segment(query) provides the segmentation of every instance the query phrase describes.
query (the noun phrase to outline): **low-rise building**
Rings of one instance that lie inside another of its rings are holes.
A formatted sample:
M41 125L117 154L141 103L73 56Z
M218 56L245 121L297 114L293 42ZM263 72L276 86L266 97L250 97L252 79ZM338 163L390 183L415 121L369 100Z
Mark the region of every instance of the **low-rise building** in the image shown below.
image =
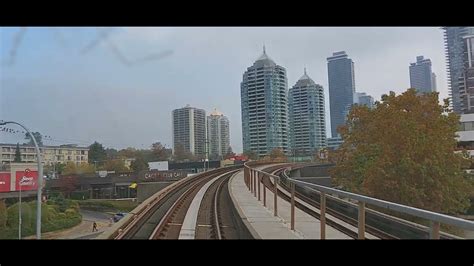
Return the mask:
M70 144L72 145L48 146L41 146L40 150L42 157L43 163L46 165L51 165L55 163L62 163L73 162L77 164L84 163L88 162L88 155L89 147L80 147ZM14 161L15 157L16 148L17 144L6 144L2 143L4 144L0 144L0 159L2 164L8 164ZM22 162L27 163L34 163L37 161L36 156L36 151L34 146L30 145L21 144L19 145L21 156Z
M465 149L470 153L471 157L474 156L474 113L472 114L462 114L460 118L460 124L459 131L455 133L457 134L458 146L459 149Z

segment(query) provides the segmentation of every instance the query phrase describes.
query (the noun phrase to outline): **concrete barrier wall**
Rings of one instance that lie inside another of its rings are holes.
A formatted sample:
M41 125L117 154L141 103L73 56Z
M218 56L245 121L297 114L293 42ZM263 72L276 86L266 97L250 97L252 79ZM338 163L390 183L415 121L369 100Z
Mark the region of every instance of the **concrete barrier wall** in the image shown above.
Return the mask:
M166 187L175 182L176 181L172 181L170 182L156 182L138 183L137 186L137 199L139 203L143 202L145 200Z
M334 165L319 165L315 166L309 166L292 170L290 173L290 177L303 181L320 185L325 186L332 187L332 183L331 178L329 174L329 169Z

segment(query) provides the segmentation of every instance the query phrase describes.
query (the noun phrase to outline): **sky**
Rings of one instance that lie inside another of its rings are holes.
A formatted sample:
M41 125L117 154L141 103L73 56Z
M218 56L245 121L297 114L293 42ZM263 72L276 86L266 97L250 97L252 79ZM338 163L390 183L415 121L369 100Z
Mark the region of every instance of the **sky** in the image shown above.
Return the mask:
M409 64L416 61L416 55L431 59L441 99L448 97L443 31L438 27L206 27L159 27L81 28L8 27L0 29L0 120L12 120L22 123L30 129L52 137L44 144L53 145L73 143L85 146L97 141L111 148L149 148L153 142L158 141L172 148L171 111L187 104L211 112L215 107L230 119L231 146L235 152L242 152L240 85L244 71L260 56L264 44L267 53L277 64L286 68L289 88L302 76L305 66L309 76L324 87L326 104L326 121L329 138L330 132L328 79L326 58L338 51L345 51L354 62L356 91L365 92L380 101L380 96L391 91L400 93L409 88ZM23 135L0 132L0 142L15 143L23 140Z

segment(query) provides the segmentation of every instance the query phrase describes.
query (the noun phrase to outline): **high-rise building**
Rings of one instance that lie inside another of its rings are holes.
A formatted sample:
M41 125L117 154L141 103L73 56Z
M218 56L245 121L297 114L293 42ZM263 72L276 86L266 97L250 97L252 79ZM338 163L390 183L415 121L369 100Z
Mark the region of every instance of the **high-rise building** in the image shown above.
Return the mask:
M289 107L290 150L290 153L294 156L310 156L326 146L325 106L324 101L324 91L322 86L314 82L307 74L305 69L304 74L289 91L288 99Z
M432 74L432 91L435 92L437 91L437 85L436 76L434 72Z
M175 152L178 145L182 145L186 151L199 156L204 156L206 151L206 115L204 110L188 106L182 108L173 110L172 113L173 124L172 122L173 140L173 151Z
M207 134L209 154L209 159L222 159L223 156L227 154L230 146L229 121L227 117L220 112L215 109L207 118Z
M448 79L448 83L453 111L457 113L462 113L463 105L461 97L460 84L459 84L462 80L462 76L465 71L466 61L466 41L463 37L474 34L474 27L444 27L444 32L445 50L447 66Z
M357 92L356 94L355 92L354 103L356 104L369 106L367 107L372 108L374 107L374 101L373 97L363 92L361 93Z
M288 151L288 116L287 93L287 84L286 69L278 65L271 59L267 55L264 47L262 55L256 60L252 66L248 67L243 76L243 80L241 83L241 101L243 144L243 148L244 152L251 151L261 157L266 155L276 148L281 148L286 154Z
M327 58L328 64L329 97L330 103L331 129L331 134L333 138L338 136L337 127L344 124L348 113L353 103L353 99L355 91L354 63L348 56L344 50L340 52L335 52L332 56Z
M417 89L418 92L429 93L435 91L435 81L432 81L436 78L432 70L432 64L430 59L426 58L426 59L422 56L416 56L416 63L411 63L409 67L410 81L410 87Z
M464 52L465 50L464 59L465 64L464 67L464 71L463 71L458 84L459 84L460 95L462 103L462 113L474 113L474 31L472 35L467 35L463 37L464 43Z

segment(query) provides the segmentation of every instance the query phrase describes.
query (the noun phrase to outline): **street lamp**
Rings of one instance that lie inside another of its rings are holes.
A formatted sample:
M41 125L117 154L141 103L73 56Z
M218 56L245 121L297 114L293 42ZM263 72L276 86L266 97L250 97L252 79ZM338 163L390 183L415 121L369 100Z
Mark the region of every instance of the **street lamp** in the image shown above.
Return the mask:
M26 127L19 123L12 121L5 121L1 120L0 125L13 124L19 125L21 127L30 135L34 143L37 157L38 171L38 178L37 199L37 206L36 237L37 239L41 239L41 217L42 187L43 171L41 161L41 156L39 148L36 140L34 136ZM20 188L21 190L21 186L20 184Z

